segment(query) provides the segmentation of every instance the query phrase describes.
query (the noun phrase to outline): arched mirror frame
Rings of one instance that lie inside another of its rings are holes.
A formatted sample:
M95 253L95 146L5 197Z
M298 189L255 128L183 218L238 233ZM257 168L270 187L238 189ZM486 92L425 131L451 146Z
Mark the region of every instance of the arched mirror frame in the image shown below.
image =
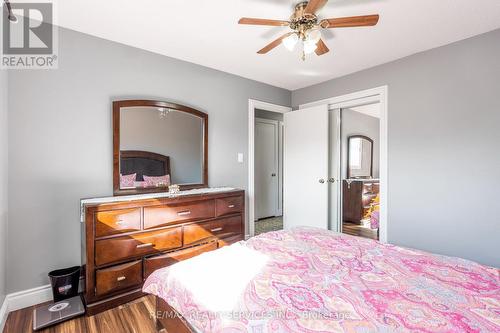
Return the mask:
M113 102L113 190L115 196L121 195L142 194L146 193L163 192L167 190L164 188L146 188L120 189L120 112L121 108L130 107L152 107L165 108L188 113L201 118L203 121L203 146L202 183L194 184L181 184L180 187L183 190L208 187L208 114L192 108L182 105L163 101L149 100L121 100Z
M350 165L350 159L351 139L353 139L358 138L368 140L371 144L371 153L370 160L371 158L370 165L370 174L369 178L373 178L373 158L374 154L373 149L374 151L374 140L369 137L362 135L352 135L347 138L347 178L349 179L351 178Z

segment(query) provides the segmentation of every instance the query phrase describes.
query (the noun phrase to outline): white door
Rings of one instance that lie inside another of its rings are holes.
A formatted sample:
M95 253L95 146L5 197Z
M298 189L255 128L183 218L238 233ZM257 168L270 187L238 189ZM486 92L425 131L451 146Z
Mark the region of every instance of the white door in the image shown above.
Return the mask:
M277 121L262 119L256 119L255 122L255 218L258 219L279 215L278 169L278 143L279 125Z
M284 191L284 228L288 229L298 226L311 226L328 229L328 197L329 131L328 105L323 105L287 113L284 116L284 179L283 183Z

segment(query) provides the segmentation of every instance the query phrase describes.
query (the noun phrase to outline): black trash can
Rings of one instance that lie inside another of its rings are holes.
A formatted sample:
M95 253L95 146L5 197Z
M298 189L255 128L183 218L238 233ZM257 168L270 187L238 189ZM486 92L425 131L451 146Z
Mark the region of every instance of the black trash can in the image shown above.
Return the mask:
M49 276L52 288L53 293L54 303L78 295L78 291L80 272L80 266L75 266L73 267L56 270L49 272Z

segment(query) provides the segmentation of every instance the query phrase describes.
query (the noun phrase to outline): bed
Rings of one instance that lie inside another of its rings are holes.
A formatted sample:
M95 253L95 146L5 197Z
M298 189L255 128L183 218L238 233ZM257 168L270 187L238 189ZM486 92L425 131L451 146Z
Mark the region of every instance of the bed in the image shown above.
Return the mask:
M463 259L441 256L381 243L376 241L313 228L297 228L289 231L270 232L193 258L156 271L145 282L143 291L155 295L157 300L157 324L166 328L169 333L200 332L251 332L255 333L288 332L500 332L500 293L499 270Z
M143 175L152 176L158 176L169 175L171 174L170 167L170 157L163 155L147 151L123 150L120 153L120 174L125 175L136 173L136 181L143 181Z

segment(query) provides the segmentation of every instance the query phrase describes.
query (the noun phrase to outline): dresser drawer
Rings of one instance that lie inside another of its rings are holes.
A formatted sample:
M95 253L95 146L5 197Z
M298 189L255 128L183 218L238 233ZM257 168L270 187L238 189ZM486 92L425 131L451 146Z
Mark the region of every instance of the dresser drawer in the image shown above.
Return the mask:
M363 190L362 188L363 194L369 193L367 194L378 194L379 192L379 183L364 183L363 186Z
M221 216L242 212L243 208L243 197L241 196L238 196L234 197L229 197L220 199L216 199L216 216Z
M362 194L369 193L373 192L372 191L372 184L370 183L363 183L362 188Z
M214 250L218 248L217 242L213 242L201 245L178 251L172 252L166 254L145 258L144 263L144 280L152 273L156 270L162 268L166 267L180 261L188 259L198 255L202 253L207 252Z
M184 226L184 244L187 245L206 240L212 237L222 238L223 237L228 237L242 233L242 223L241 216L237 216L235 217L226 218L213 221L194 224Z
M364 194L362 197L362 203L363 207L369 206L373 201L376 198L377 194Z
M98 266L126 259L176 248L182 246L182 231L181 227L177 227L158 231L150 232L146 232L103 240L97 240L95 243L95 264Z
M142 284L142 262L140 261L133 262L115 266L109 268L97 270L96 273L96 294L97 296L128 288L132 286Z
M95 212L95 233L96 237L99 237L128 232L141 230L141 208L134 208L132 209L125 209L106 211Z
M163 226L176 222L199 220L215 217L215 204L214 200L205 201L177 204L172 204L154 207L148 207L144 208L144 227L145 229Z

